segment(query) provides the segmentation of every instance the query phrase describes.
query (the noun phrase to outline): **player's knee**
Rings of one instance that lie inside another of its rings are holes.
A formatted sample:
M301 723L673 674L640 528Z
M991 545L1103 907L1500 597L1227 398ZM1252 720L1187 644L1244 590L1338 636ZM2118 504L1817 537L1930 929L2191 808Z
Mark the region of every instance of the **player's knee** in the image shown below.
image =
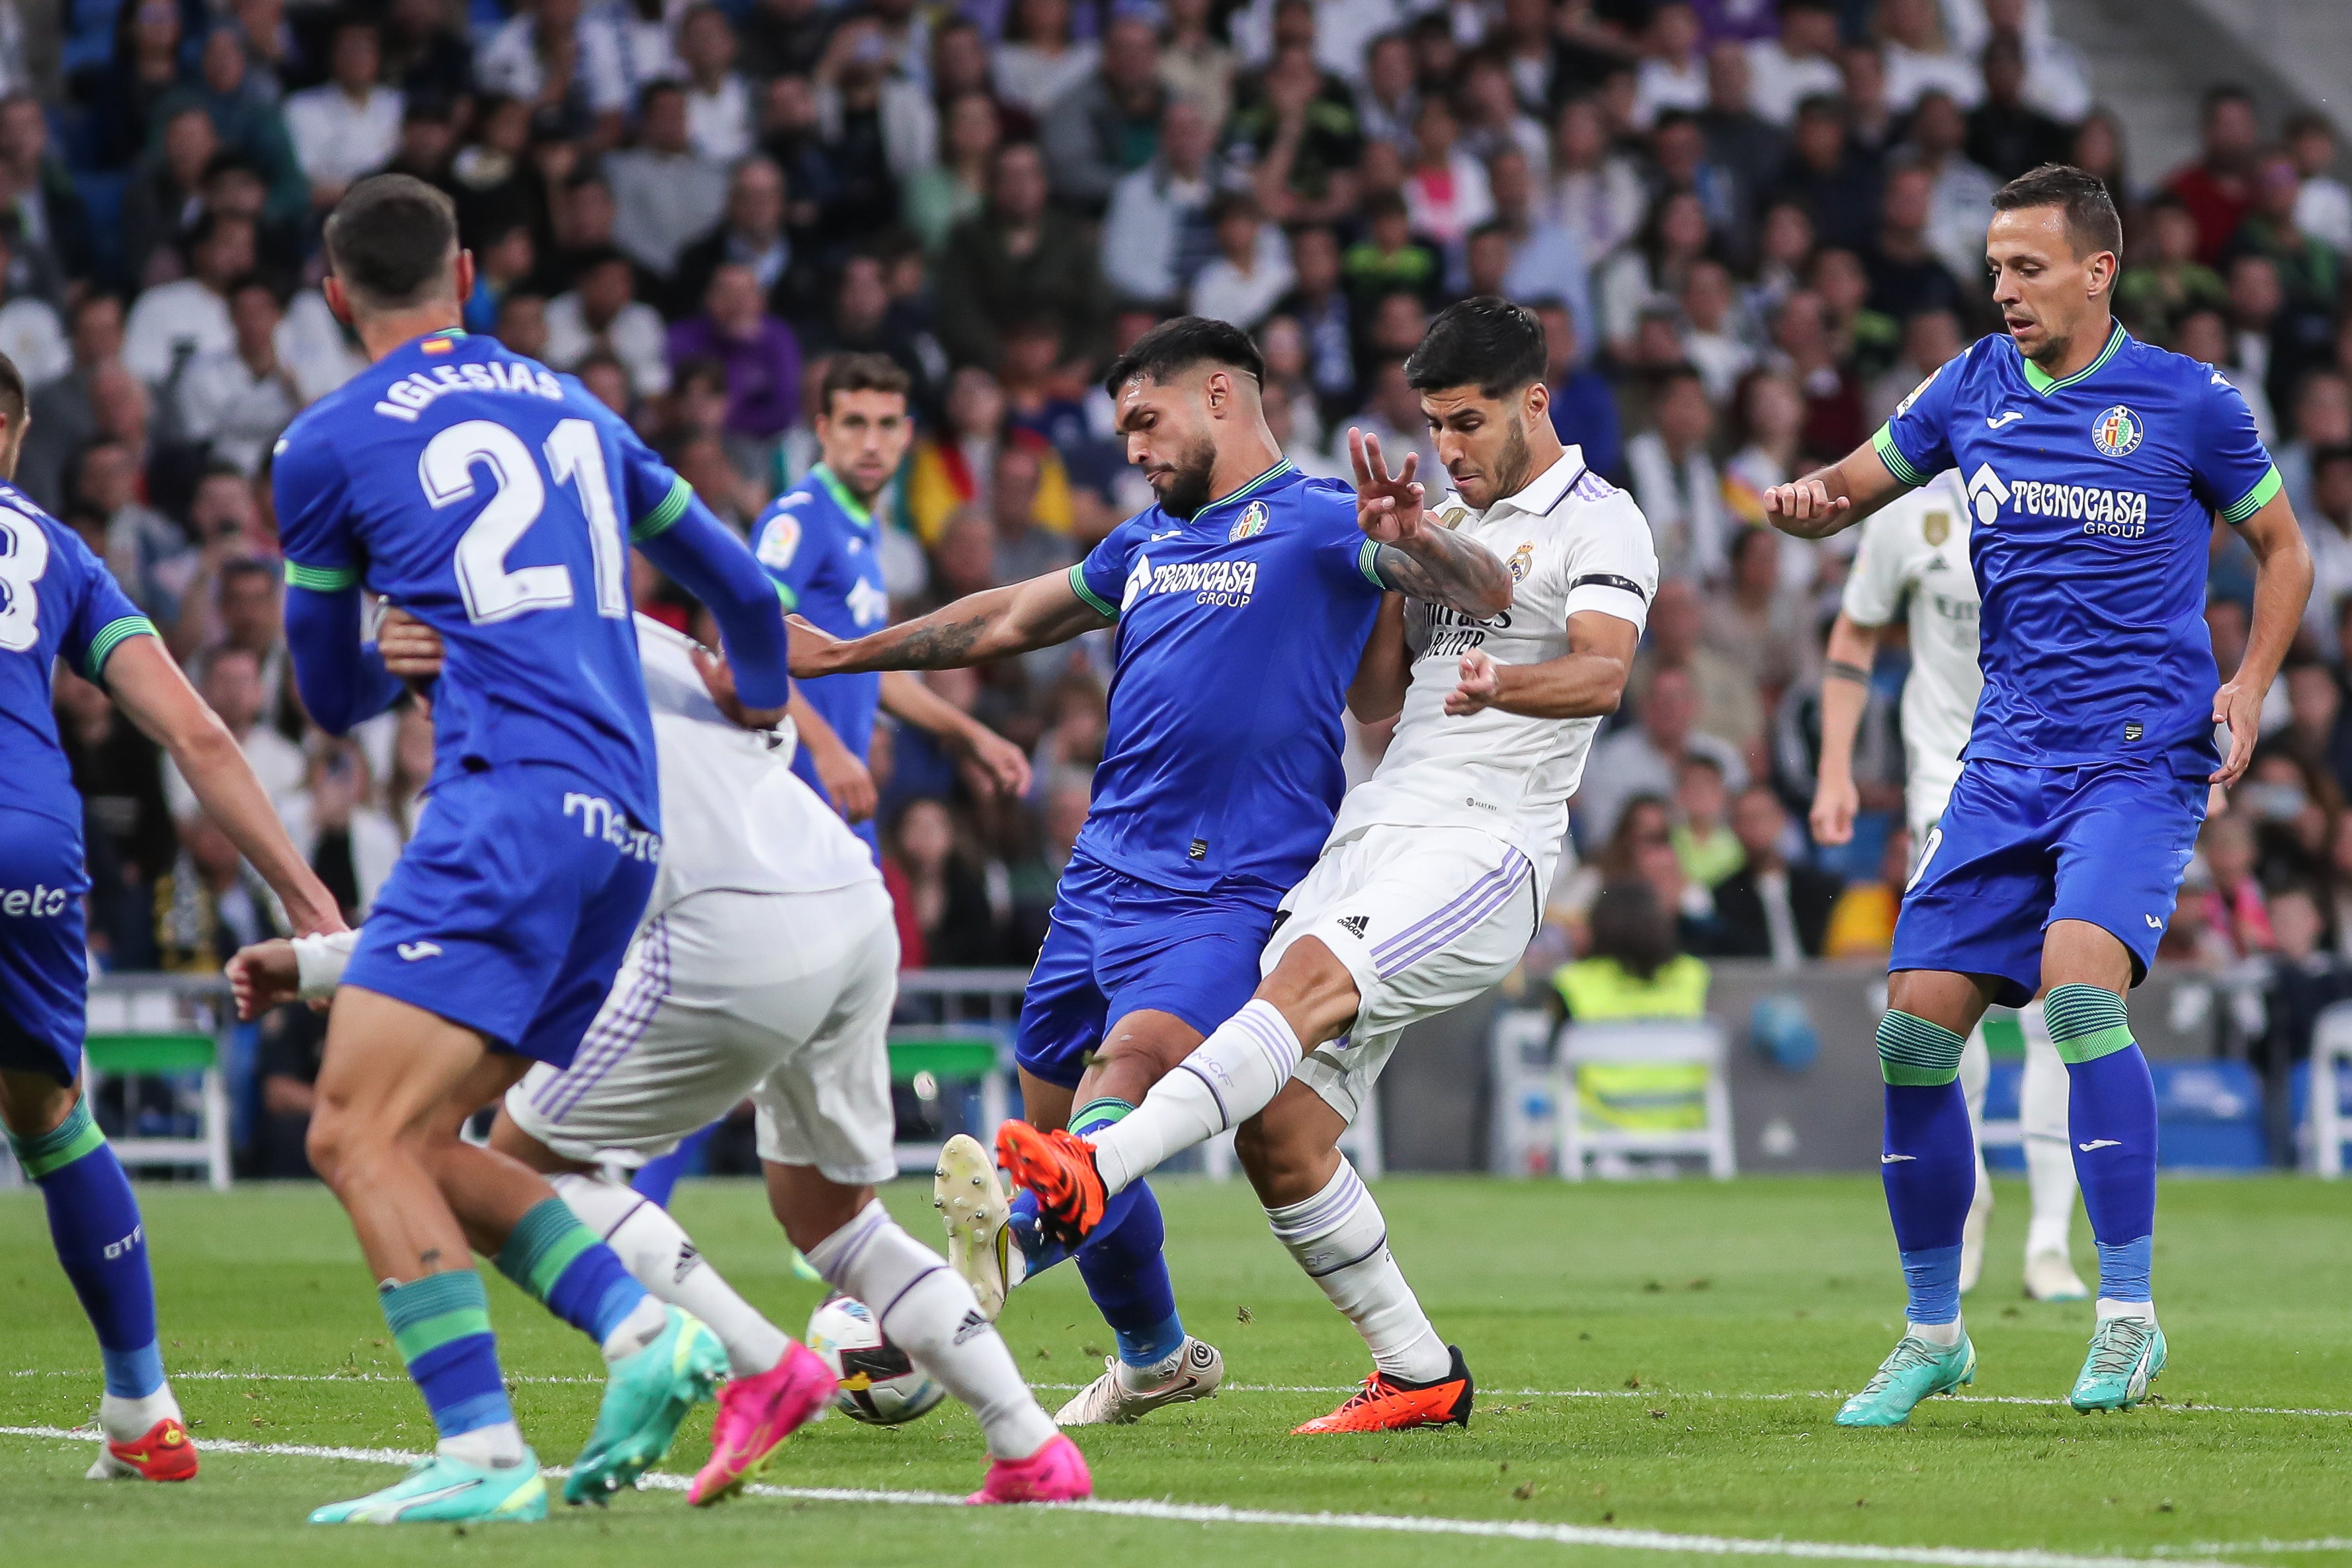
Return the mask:
M1302 1040L1310 1043L1332 1037L1351 1024L1361 1004L1354 976L1328 947L1313 936L1304 936L1291 946L1260 986L1255 996L1278 1009Z
M1328 1142L1307 1134L1304 1128L1262 1115L1244 1123L1235 1132L1236 1156L1263 1206L1282 1207L1306 1200L1328 1184L1339 1155Z
M0 1121L19 1139L29 1139L47 1134L64 1123L79 1097L78 1086L68 1083L61 1084L43 1072L0 1072Z

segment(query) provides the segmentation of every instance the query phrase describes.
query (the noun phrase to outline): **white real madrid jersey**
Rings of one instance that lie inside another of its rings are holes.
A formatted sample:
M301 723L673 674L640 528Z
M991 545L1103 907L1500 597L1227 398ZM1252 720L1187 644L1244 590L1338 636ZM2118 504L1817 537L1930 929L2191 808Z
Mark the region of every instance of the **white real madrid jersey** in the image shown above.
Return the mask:
M1591 610L1644 627L1659 571L1650 525L1633 498L1587 469L1579 447L1571 447L1524 488L1481 514L1451 493L1433 510L1507 564L1514 580L1514 604L1500 615L1477 622L1444 607L1409 600L1406 612L1412 674L1392 741L1373 777L1345 797L1330 839L1336 843L1373 824L1478 828L1513 845L1536 862L1539 886L1547 886L1568 825L1567 802L1577 789L1599 718L1540 719L1489 708L1459 718L1444 714L1445 699L1458 685L1460 656L1479 648L1501 664L1531 665L1567 655L1569 616Z
M1970 559L1971 516L1957 471L1948 471L1892 502L1864 522L1862 541L1843 591L1842 610L1853 622L1872 627L1890 624L1907 597L1911 665L1899 708L1906 763L1906 807L1915 824L1938 818L1958 778L1983 683L1979 663L1979 591Z
M635 625L658 761L663 849L647 916L657 915L691 894L719 889L763 894L813 893L880 880L870 853L836 814L791 772L790 728L780 735L745 731L728 719L709 696L692 658L693 641L641 614Z

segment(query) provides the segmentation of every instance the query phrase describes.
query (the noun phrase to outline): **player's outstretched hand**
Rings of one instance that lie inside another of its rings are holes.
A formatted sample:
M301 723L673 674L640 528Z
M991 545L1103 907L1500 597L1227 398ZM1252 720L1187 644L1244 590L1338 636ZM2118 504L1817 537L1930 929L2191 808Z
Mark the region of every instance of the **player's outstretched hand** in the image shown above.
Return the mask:
M2223 766L2210 775L2208 781L2226 787L2233 784L2244 774L2259 735L2261 713L2265 695L2263 689L2231 680L2217 690L2211 716L2214 722L2229 726L2230 747Z
M1014 800L1025 795L1031 784L1032 772L1028 757L1017 745L976 723L958 736L953 744L960 756L966 779L977 796L984 797L992 791Z
M1841 846L1852 841L1853 823L1859 808L1858 789L1850 774L1835 779L1825 773L1818 779L1808 822L1815 842Z
M377 644L388 673L418 685L439 677L446 650L437 632L397 606L387 607L378 630Z
M1457 688L1445 698L1444 712L1450 716L1465 716L1477 713L1493 705L1499 697L1499 667L1492 656L1481 650L1475 649L1462 655L1459 665Z
M732 678L731 670L722 657L698 643L691 650L691 657L710 697L727 719L747 731L773 729L786 713L783 707L751 708L742 703Z
M1816 477L1808 477L1768 487L1764 494L1764 509L1767 520L1783 530L1805 534L1819 531L1813 526L1843 518L1853 507L1850 497L1830 497L1825 483Z
M299 969L293 942L284 938L273 938L239 949L224 967L231 986L240 1020L250 1021L278 1006L296 1000L299 996Z
M1419 455L1408 452L1395 476L1389 473L1378 436L1350 426L1347 442L1356 482L1359 527L1368 537L1385 544L1415 538L1425 525L1423 486L1414 480Z
M788 666L790 674L796 678L811 678L835 673L827 664L824 654L840 644L841 640L824 631L798 614L789 614L785 619L788 636Z

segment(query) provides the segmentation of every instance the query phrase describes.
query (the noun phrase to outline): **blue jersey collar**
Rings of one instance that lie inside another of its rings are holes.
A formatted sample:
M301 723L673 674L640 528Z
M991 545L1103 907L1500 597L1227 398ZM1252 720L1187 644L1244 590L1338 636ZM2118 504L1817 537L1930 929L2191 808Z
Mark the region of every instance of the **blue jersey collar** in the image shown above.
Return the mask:
M1297 471L1293 464L1286 458L1227 495L1205 504L1194 515L1195 520L1213 511L1257 496Z
M2081 383L2095 374L2114 358L2129 336L2120 321L2112 324L2110 333L2100 354L2082 370L2065 378L2053 380L2036 364L2020 351L2020 369L2030 388L2037 394L2046 396Z

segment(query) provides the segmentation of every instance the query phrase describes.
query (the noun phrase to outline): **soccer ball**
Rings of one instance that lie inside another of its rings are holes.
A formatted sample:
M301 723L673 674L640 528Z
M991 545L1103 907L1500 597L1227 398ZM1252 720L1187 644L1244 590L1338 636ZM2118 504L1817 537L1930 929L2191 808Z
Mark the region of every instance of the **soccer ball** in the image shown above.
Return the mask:
M835 1369L839 1383L833 1400L835 1407L860 1423L887 1426L911 1421L940 1404L946 1391L887 1338L866 1304L852 1297L835 1291L812 1314L803 1341Z

